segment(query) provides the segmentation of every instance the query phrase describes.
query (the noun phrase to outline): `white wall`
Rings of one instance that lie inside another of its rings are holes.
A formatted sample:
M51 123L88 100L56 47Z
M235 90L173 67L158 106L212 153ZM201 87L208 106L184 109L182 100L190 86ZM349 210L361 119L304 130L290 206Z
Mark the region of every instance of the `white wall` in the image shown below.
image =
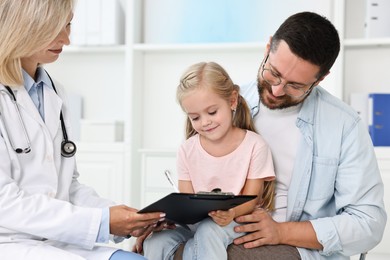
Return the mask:
M260 42L268 40L280 24L291 14L301 11L314 11L330 18L332 9L331 1L327 0L275 0L271 1L261 0L166 0L144 0L144 7L145 12L144 23L144 39L146 43L166 43L223 42Z

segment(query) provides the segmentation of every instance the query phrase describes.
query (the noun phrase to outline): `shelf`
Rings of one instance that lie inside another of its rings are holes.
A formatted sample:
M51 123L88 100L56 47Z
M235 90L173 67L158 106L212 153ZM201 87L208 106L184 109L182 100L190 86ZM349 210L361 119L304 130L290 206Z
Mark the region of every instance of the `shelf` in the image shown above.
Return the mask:
M123 52L124 53L126 49L126 46L124 45L110 46L75 46L69 45L71 46L65 46L64 49L64 53L119 53Z
M188 44L133 44L133 51L144 52L169 52L204 51L259 51L265 48L266 43L262 42L256 43L210 43Z
M349 47L390 47L390 38L375 38L369 39L364 38L360 39L345 39L344 42L344 46L348 48Z

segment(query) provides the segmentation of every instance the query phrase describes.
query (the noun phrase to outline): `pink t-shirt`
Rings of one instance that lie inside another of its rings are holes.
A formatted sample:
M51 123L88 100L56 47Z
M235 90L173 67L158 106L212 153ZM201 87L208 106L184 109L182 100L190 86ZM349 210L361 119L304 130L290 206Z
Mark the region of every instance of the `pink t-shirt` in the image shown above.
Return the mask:
M177 170L179 180L191 181L195 192L204 191L210 191L215 188L219 188L224 192L231 192L237 195L241 194L243 188L245 183L246 179L256 179L273 180L275 176L271 152L268 146L261 136L251 131L247 131L244 139L238 147L232 153L219 157L212 156L205 151L201 145L199 136L198 134L187 139L179 148L177 159Z

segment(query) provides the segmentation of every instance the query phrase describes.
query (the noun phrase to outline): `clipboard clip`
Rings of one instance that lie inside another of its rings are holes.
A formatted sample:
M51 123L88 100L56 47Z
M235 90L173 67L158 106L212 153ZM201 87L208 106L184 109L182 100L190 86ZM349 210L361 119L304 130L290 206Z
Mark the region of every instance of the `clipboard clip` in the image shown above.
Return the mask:
M234 193L230 192L221 192L223 191L219 188L214 188L211 192L201 191L200 191L195 194L204 195L222 195L226 196L226 195L230 196L234 196Z
M226 200L232 198L236 197L235 196L232 192L222 192L220 188L216 188L211 191L212 192L200 191L194 194L189 198L192 199L198 199L217 200Z

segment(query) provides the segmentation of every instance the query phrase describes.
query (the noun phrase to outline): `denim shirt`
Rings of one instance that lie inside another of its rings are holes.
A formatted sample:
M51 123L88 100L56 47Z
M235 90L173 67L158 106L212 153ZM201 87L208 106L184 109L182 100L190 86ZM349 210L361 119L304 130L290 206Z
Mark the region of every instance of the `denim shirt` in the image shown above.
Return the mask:
M288 193L287 221L310 221L316 233L317 238L324 248L320 251L298 248L302 259L349 259L349 256L368 251L378 244L382 238L387 218L383 201L384 189L371 139L368 130L356 112L342 101L331 95L318 85L305 100L295 123L302 135L295 161L292 178ZM254 117L258 111L259 97L256 80L249 84L241 87L241 95L246 99Z

